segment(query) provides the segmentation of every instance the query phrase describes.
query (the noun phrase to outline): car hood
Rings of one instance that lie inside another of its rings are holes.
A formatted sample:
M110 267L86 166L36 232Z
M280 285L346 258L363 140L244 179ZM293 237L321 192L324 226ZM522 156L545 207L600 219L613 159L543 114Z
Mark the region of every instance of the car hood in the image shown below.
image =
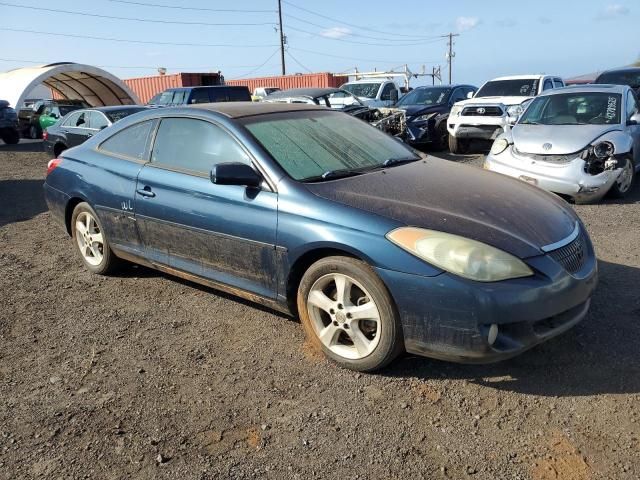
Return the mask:
M524 96L507 96L505 97L475 97L471 99L464 100L456 103L457 106L480 105L489 105L502 104L506 106L519 105L534 97Z
M541 254L541 247L560 241L571 234L577 221L577 216L565 202L549 193L520 181L495 173L430 157L429 159L353 177L305 185L310 191L320 197L386 217L406 225L436 230L463 236L489 244L521 258L525 258Z
M515 146L520 152L535 154L550 154L565 155L580 152L594 141L606 133L620 129L619 126L603 125L529 125L517 124L511 131L512 138Z
M395 107L405 111L407 116L410 117L432 113L441 113L446 110L444 105L432 105L428 106L422 105L402 105Z

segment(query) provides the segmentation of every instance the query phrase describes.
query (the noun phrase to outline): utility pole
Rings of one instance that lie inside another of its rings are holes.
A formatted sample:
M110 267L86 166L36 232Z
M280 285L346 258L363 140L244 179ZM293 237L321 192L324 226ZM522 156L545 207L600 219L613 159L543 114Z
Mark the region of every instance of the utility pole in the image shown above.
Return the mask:
M444 37L448 37L448 45L449 51L448 49L447 57L449 69L449 84L452 84L452 65L453 57L455 57L455 53L453 50L453 37L461 36L459 34L449 33L448 35L444 35Z
M285 38L283 30L282 17L282 13L281 0L278 0L278 4L279 26L280 37L281 57L281 71L282 75L286 75L285 60L285 52L284 48L285 44Z

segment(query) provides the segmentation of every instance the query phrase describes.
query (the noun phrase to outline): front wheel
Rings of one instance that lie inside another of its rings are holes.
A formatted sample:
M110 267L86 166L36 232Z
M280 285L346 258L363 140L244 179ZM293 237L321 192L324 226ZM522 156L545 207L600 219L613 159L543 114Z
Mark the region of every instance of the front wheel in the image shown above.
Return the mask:
M7 144L11 145L18 144L20 139L20 135L18 131L16 130L10 129L6 129L6 130L2 132L1 137L3 141Z
M93 273L105 275L115 270L119 263L119 259L114 255L110 247L105 233L99 220L97 215L88 203L82 202L77 205L74 210L71 221L72 235L77 247L79 253L86 267Z
M617 198L624 198L628 194L632 187L635 176L635 167L631 157L627 157L624 165L616 181L612 186L609 192L612 197Z
M328 257L313 264L304 275L298 289L297 304L299 315L307 337L313 345L340 366L357 371L374 371L382 368L392 361L403 349L403 338L401 325L393 302L384 284L368 265L358 260L347 257Z
M452 154L464 154L468 152L469 146L469 141L465 139L460 139L452 135L449 135L448 138L449 149Z
M442 121L440 124L435 127L434 132L435 136L433 140L433 146L435 150L440 151L447 149L449 135L446 124L446 121Z

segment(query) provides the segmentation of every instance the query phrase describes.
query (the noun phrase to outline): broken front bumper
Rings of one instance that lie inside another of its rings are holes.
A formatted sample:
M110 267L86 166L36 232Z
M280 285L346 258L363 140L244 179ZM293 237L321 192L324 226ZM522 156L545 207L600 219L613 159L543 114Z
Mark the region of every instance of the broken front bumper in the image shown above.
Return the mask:
M433 277L425 277L376 268L378 274L388 287L395 302L401 319L406 350L411 353L444 360L463 363L488 363L510 358L566 331L579 322L586 316L597 281L597 263L591 242L587 240L584 265L571 275L549 255L542 255L524 260L536 273L531 277L488 283L475 282L446 273ZM497 335L493 343L489 341L492 325Z
M588 174L585 170L585 161L579 157L565 163L551 163L524 158L514 155L512 146L498 155L488 154L483 168L522 180L554 193L570 197L577 203L586 203L598 201L607 193L622 171L621 169L607 170L595 175Z

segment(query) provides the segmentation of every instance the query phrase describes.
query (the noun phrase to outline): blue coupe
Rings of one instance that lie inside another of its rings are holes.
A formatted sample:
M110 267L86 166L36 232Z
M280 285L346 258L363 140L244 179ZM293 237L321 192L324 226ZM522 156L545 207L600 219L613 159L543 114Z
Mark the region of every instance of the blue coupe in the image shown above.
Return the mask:
M129 116L50 162L44 190L49 207L71 236L86 267L99 275L112 272L122 260L138 263L298 315L311 342L339 365L364 372L381 368L403 351L458 362L487 362L511 357L572 327L586 315L597 280L597 263L589 236L573 210L560 199L526 183L483 170L425 156L348 114L313 106L289 104L226 103L149 110Z

